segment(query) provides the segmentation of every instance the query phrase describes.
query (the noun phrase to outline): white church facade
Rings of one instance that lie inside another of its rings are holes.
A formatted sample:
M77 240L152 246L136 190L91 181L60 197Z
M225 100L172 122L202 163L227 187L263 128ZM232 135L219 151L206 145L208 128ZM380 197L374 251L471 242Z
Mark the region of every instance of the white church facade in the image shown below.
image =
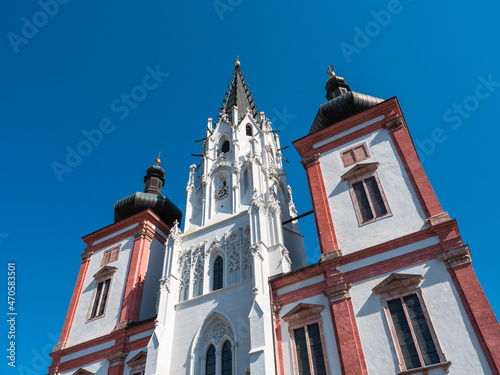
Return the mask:
M147 169L144 191L135 193L115 203L115 223L83 238L87 246L59 343L54 349L48 375L243 375L254 374L291 375L485 374L500 375L500 326L473 271L469 249L460 236L457 224L441 207L420 163L396 97L384 100L355 92L331 70L327 86L327 102L321 105L308 135L294 142L307 175L321 252L320 262L308 265L291 189L287 183L279 138L263 112L257 112L238 60L216 124L210 118L201 145L200 164L189 167L183 231L180 227L182 213L162 192L165 172L158 164Z

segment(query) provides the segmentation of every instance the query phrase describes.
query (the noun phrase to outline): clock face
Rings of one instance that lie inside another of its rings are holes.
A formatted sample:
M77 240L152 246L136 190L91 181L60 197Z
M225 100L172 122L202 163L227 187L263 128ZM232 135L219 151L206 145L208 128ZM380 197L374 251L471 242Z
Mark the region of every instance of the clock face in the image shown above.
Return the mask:
M223 186L223 187L215 192L215 200L218 201L223 199L227 197L228 195L228 188L227 186Z

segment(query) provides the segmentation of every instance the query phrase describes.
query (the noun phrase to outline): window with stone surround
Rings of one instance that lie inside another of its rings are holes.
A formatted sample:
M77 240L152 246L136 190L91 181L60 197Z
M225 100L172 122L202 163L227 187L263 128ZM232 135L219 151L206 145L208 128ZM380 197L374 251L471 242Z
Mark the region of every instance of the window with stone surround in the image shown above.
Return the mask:
M366 143L362 143L364 144L357 145L349 149L342 152L341 157L344 167L350 166L367 159L371 157L370 156Z
M357 165L344 174L341 178L348 183L349 188L359 225L361 226L372 222L392 215L378 176L377 169L380 163L366 163Z
M114 262L119 259L118 258L119 253L120 249L120 245L118 245L104 251L102 260L101 264L101 268L102 267L110 263Z
M95 280L95 286L91 303L87 319L89 321L105 316L106 309L109 297L112 281L113 276L117 269L116 267L105 266L93 276Z
M291 349L293 361L294 374L326 375L330 375L329 367L325 347L325 342L323 330L321 313L325 306L301 303L294 308L281 318L288 324L291 341Z
M127 365L130 369L129 373L125 372L125 374L136 375L143 375L145 374L145 370L147 355L146 351L142 351L127 361Z
M428 370L436 368L443 368L446 372L451 363L447 361L440 347L428 313L424 303L421 290L418 286L422 279L422 275L392 274L374 288L373 292L381 296L381 300L387 320L398 359L401 375L419 373L424 370Z

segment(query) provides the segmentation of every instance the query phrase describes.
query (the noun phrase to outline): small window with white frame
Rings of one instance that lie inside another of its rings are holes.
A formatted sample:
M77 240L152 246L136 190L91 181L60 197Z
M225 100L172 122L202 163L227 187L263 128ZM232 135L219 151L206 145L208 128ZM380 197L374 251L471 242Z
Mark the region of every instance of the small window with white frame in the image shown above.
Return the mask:
M293 361L294 374L330 375L330 371L326 352L321 313L325 306L301 303L294 308L281 318L288 324L291 341L291 349Z
M94 275L95 282L95 286L91 303L87 319L89 321L105 316L106 309L109 298L113 276L117 269L116 267L105 266L99 271Z
M392 215L378 176L377 171L379 163L366 163L357 165L340 177L348 183L349 189L354 206L359 225L361 226Z
M398 360L401 375L414 373L416 369L424 368L428 370L439 368L447 371L451 363L447 361L441 349L429 315L426 308L419 285L422 279L422 275L400 274L392 274L372 289L374 293L379 294L384 310Z

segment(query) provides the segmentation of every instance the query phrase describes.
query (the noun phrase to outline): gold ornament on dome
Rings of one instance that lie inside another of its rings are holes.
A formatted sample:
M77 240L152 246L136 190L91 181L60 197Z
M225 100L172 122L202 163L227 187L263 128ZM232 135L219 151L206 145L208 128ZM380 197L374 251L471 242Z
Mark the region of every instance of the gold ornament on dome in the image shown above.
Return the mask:
M161 164L160 155L161 157L161 153L160 151L158 157L155 162L157 164L155 165L159 165Z
M327 70L327 72L330 78L331 78L335 77L335 73L333 69L334 69L334 65L330 65Z

